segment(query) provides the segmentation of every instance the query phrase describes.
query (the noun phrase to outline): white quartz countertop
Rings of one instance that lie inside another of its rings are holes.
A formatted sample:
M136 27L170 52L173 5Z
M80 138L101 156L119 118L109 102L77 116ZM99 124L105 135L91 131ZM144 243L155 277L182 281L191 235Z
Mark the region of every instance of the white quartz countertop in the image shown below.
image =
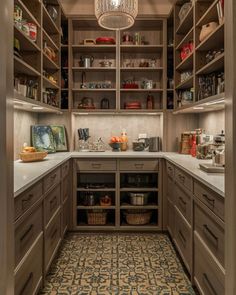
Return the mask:
M224 174L210 174L200 170L199 163L210 163L210 160L199 160L188 155L181 155L176 153L158 152L133 152L135 151L117 152L108 151L104 152L69 152L52 154L48 155L45 160L40 162L24 163L20 161L14 161L14 195L15 197L37 182L54 169L59 166L67 160L71 158L144 158L154 159L163 158L168 160L197 179L201 182L206 185L217 193L224 197Z

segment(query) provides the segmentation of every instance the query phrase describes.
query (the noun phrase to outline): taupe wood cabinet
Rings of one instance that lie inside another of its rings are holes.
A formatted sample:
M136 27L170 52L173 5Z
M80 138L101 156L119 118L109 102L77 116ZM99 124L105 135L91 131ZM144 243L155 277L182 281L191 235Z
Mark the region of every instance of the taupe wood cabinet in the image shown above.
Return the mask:
M192 281L197 287L201 294L207 295L218 294L225 294L224 278L225 280L224 257L224 198L220 196L194 178L171 163L166 161L166 191L167 217L166 219L167 229L191 277Z
M15 288L15 295L28 295L36 294L43 284L43 281L62 239L68 228L69 224L70 194L70 161L68 161L45 176L42 180L39 181L30 188L15 198Z

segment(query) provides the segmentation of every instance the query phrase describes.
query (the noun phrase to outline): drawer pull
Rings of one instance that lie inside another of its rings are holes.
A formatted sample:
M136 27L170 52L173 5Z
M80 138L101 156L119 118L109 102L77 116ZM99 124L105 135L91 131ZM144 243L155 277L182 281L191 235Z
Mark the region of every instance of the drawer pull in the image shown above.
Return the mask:
M139 169L143 169L144 165L143 163L136 163L134 164L135 168Z
M50 201L50 211L53 211L54 207L55 208L57 204L57 196L53 196L55 197L51 200Z
M186 208L187 203L184 201L182 197L179 197L180 204L181 202L183 206L184 205Z
M209 198L207 194L202 194L202 195L208 203L208 204L214 208L214 206L215 200L211 198Z
M183 234L181 230L179 230L179 235L185 247L186 243L186 239Z
M23 242L24 240L29 234L33 229L34 225L32 223L29 227L21 237L20 240L20 242Z
M203 231L207 237L209 237L211 240L215 245L215 247L218 247L218 237L211 231L207 225L208 224L204 224L203 227Z
M92 168L97 169L101 168L101 164L99 163L93 163L91 164Z
M27 287L32 280L33 278L33 272L31 272L28 277L19 294L22 295L24 294Z
M25 210L26 206L27 207L34 195L33 194L29 194L27 198L23 199L22 200L22 210Z
M181 183L184 183L185 181L185 176L183 176L179 174L178 176Z
M57 175L56 173L50 177L52 182L53 181L56 179Z
M210 281L206 273L203 273L203 278L208 287L208 288L211 292L213 295L218 295L218 294Z
M172 167L168 166L168 170L172 172Z

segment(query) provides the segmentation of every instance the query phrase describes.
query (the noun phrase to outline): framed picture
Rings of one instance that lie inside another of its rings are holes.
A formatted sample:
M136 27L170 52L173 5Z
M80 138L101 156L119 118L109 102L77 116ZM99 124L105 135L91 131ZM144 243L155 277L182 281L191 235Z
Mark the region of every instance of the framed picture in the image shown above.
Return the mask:
M32 145L39 151L47 151L48 153L52 153L56 152L56 145L51 127L46 125L33 125L35 126L31 126L31 133Z
M68 151L67 139L66 135L65 126L63 125L50 125L50 126L52 130L53 135L56 146L56 150L57 152Z

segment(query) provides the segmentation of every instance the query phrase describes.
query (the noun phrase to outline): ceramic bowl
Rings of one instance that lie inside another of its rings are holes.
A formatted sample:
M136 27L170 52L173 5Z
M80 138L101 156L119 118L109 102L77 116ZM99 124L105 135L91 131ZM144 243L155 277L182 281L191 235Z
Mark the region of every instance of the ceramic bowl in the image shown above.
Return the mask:
M115 142L113 143L109 143L109 144L113 151L120 151L121 143L119 142Z

